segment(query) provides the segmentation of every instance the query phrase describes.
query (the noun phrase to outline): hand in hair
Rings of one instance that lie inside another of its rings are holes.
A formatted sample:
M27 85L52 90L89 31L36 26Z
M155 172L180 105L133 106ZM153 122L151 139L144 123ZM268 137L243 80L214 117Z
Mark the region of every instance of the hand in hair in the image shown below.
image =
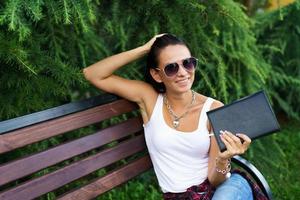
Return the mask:
M146 52L149 52L151 48L151 47L155 41L156 39L157 38L162 36L166 34L167 33L162 33L164 34L160 34L156 35L149 40L148 42L143 45L144 49L148 51Z

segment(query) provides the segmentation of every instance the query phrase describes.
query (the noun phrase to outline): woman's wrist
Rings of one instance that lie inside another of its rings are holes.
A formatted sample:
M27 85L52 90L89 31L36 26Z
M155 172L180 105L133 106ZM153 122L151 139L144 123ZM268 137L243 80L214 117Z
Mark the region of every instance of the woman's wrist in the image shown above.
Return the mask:
M216 162L219 163L223 164L227 164L228 160L230 160L230 158L225 158L218 156L216 158Z
M143 55L147 54L150 50L150 48L146 45L141 45L143 46L139 46L138 49L140 49L140 50Z
M222 174L224 175L228 173L229 171L230 173L231 167L231 159L226 159L218 157L216 157L215 164L215 168L217 172Z

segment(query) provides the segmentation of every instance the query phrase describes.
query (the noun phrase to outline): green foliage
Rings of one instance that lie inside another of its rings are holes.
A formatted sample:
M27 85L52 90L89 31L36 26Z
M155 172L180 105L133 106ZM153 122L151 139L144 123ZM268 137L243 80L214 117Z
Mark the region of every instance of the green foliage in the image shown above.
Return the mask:
M6 119L46 108L95 93L92 88L88 89L86 83L81 76L81 69L109 55L141 45L155 34L165 32L173 33L185 39L194 54L200 61L200 66L197 71L198 81L194 84L195 89L207 95L212 96L227 103L235 99L260 89L267 89L271 97L275 99L279 107L294 117L298 116L299 107L296 100L292 97L299 95L299 81L293 78L300 71L297 66L299 50L291 51L300 47L295 41L299 41L299 34L297 6L292 6L279 12L284 20L279 20L277 13L268 15L264 14L256 28L259 41L257 41L253 30L253 21L244 13L241 5L232 1L173 1L171 9L169 1L116 1L110 2L72 1L68 0L60 1L42 1L34 0L26 1L8 0L1 3L0 20L1 31L0 36L0 78L1 84L0 113L1 119ZM143 68L145 64L143 60L131 64L117 72L127 78L143 79ZM289 37L282 37L287 27L292 27ZM287 94L283 90L290 85L294 87L293 92ZM294 105L297 109L293 110Z
M267 62L272 64L272 68L271 73L267 81L270 95L273 97L276 106L273 107L280 108L279 110L284 111L289 116L300 120L300 106L299 102L300 94L300 39L300 1L298 0L295 3L281 9L281 10L269 13L261 14L256 17L256 27L258 42L260 47Z
M294 121L286 124L282 127L282 131L278 133L272 135L268 137L262 138L253 142L247 154L247 158L264 174L269 183L275 199L285 200L298 199L300 194L300 178L298 174L298 168L300 164L299 141L300 143L300 127L298 122Z
M85 54L90 53L95 49L99 49L98 37L95 32L89 30L95 20L95 16L91 15L93 7L89 1L65 1L63 6L59 2L49 1L44 2L35 0L27 1L10 1L0 3L0 25L1 29L0 36L0 88L1 94L0 103L1 107L0 112L1 120L40 110L69 101L77 94L74 92L86 87L86 83L83 79L80 70L81 66L86 64ZM72 24L71 26L67 18L72 19ZM69 11L71 16L66 16Z
M200 66L197 72L198 81L193 85L197 91L221 100L226 103L262 88L267 88L267 78L270 74L272 68L265 60L256 44L256 39L252 29L253 21L244 13L241 5L232 1L199 1L193 0L185 1L179 0L170 2L166 1L105 1L101 2L81 1L51 1L31 0L27 1L7 0L0 4L0 53L1 73L0 77L1 85L0 111L1 119L6 119L57 105L64 102L88 96L95 93L91 86L89 89L81 74L81 69L109 55L136 47L146 42L155 34L165 32L173 33L185 39L194 54L200 61ZM131 64L117 72L127 78L133 78L142 79L145 62L142 60Z

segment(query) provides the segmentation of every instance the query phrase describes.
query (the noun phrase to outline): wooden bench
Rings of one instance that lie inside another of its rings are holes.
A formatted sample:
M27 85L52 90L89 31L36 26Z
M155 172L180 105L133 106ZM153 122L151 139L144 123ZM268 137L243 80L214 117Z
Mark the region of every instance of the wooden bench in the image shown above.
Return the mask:
M67 104L20 117L0 122L0 199L13 200L41 198L51 192L55 199L92 199L108 191L142 173L152 168L151 162L146 149L143 132L142 121L138 113L136 104L109 94L106 94L81 101ZM261 186L268 197L272 199L271 191L268 184L262 175L254 166L244 159L238 156L232 161L250 173L255 181ZM126 116L116 117L127 112ZM31 152L37 148L38 152ZM23 153L29 151L29 154Z

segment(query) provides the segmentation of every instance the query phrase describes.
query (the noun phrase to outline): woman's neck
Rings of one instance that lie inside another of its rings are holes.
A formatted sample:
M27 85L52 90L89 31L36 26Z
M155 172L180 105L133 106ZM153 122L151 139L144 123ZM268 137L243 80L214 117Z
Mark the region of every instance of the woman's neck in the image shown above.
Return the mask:
M166 96L172 108L176 110L176 108L178 109L182 109L184 108L191 103L192 99L192 90L189 90L189 91L182 93L174 93L166 91Z

